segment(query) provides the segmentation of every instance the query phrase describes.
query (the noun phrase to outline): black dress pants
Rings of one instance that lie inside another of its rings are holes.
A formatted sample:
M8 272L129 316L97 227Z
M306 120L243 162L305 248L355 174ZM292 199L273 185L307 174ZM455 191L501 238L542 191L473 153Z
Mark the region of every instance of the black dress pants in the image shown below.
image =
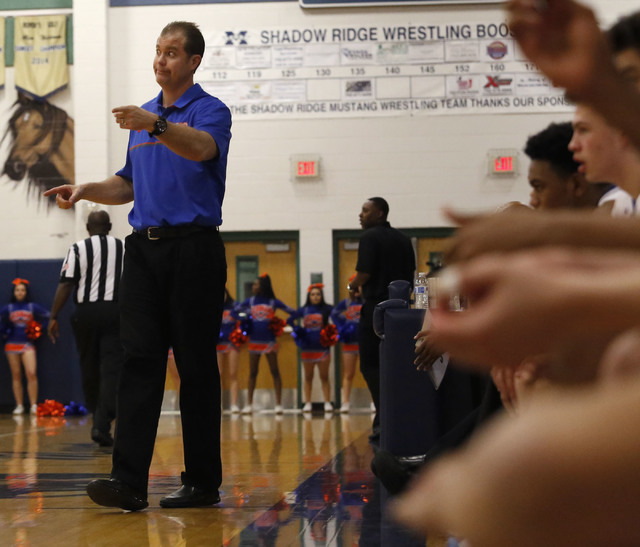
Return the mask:
M362 306L358 332L359 352L360 368L371 395L376 411L372 426L375 434L379 428L380 390L380 339L375 333L373 327L373 311L376 304L374 303L368 304L366 301Z
M226 263L224 247L218 231L206 230L179 237L150 240L136 232L126 238L124 269L120 292L121 337L125 353L125 360L118 393L117 420L113 459L112 476L142 493L147 494L149 468L152 458L165 384L168 348L172 345L181 380L180 401L185 467L183 483L213 491L218 489L222 480L220 452L220 380L217 363L216 348L221 323L226 279Z
M122 345L120 339L120 324L118 302L79 303L71 318L71 322L79 354L83 391L87 408L93 415L94 427L105 433L110 431L111 422L116 416L116 394L118 382L124 358Z

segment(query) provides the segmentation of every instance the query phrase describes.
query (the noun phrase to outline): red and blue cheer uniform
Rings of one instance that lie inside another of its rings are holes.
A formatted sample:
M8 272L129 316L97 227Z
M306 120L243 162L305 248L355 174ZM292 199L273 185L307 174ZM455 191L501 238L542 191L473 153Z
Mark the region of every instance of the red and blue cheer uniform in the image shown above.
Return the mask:
M237 306L234 311L234 316L239 319L242 312L249 313L251 318L251 326L249 336L249 352L262 354L277 351L278 348L275 334L270 326L276 310L280 309L290 314L295 311L280 300L273 298L269 298L257 295L247 299Z
M331 314L331 319L338 328L344 353L358 353L359 349L358 340L358 332L362 302L362 298L357 298L353 300L347 298L338 303L333 310Z
M45 330L50 315L48 310L37 304L32 302L15 302L7 305L0 310L0 322L2 326L2 331L7 337L5 344L5 352L10 353L23 353L28 350L33 349L32 339L29 338L28 331L29 325L36 321L41 322L41 332Z

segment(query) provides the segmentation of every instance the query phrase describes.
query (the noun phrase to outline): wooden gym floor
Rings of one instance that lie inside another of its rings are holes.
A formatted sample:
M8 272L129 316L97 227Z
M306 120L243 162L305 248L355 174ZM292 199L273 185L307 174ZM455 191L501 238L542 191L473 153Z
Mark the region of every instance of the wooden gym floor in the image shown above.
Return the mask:
M180 422L178 414L162 414L150 475L149 508L136 514L94 505L85 494L86 484L94 478L107 477L110 469L110 449L100 448L90 440L90 420L85 417L62 418L0 415L0 546L7 546L256 546L305 546L424 547L425 540L410 537L394 527L384 516L386 493L372 474L369 467L373 452L368 442L371 414L359 414L304 417L300 414L237 416L224 415L222 423L222 452L224 475L220 506L194 509L160 509L159 498L178 488L182 462ZM429 541L429 545L447 545L441 541Z

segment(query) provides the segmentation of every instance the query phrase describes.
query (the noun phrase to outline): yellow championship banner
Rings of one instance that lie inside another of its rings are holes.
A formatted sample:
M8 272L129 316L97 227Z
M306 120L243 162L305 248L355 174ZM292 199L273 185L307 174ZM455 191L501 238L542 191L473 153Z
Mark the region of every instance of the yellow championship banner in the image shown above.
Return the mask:
M69 81L69 72L67 64L66 37L66 15L51 15L49 16L34 16L16 17L14 29L15 38L14 49L15 84L17 89L25 92L37 98L46 98L67 86Z
M0 17L0 89L4 87L5 83L5 52L4 48L5 40L5 21L4 17Z

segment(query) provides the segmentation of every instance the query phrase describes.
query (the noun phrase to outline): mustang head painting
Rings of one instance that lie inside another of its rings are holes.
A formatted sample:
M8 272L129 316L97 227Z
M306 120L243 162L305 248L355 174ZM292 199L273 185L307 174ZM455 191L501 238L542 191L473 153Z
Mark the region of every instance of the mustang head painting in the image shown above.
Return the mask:
M33 100L24 94L20 93L2 140L9 138L9 152L3 168L2 173L17 183L25 180L28 185L27 195L40 199L42 192L53 187L64 184L74 184L74 122L65 111L45 101ZM48 200L49 205L55 203L55 197Z

